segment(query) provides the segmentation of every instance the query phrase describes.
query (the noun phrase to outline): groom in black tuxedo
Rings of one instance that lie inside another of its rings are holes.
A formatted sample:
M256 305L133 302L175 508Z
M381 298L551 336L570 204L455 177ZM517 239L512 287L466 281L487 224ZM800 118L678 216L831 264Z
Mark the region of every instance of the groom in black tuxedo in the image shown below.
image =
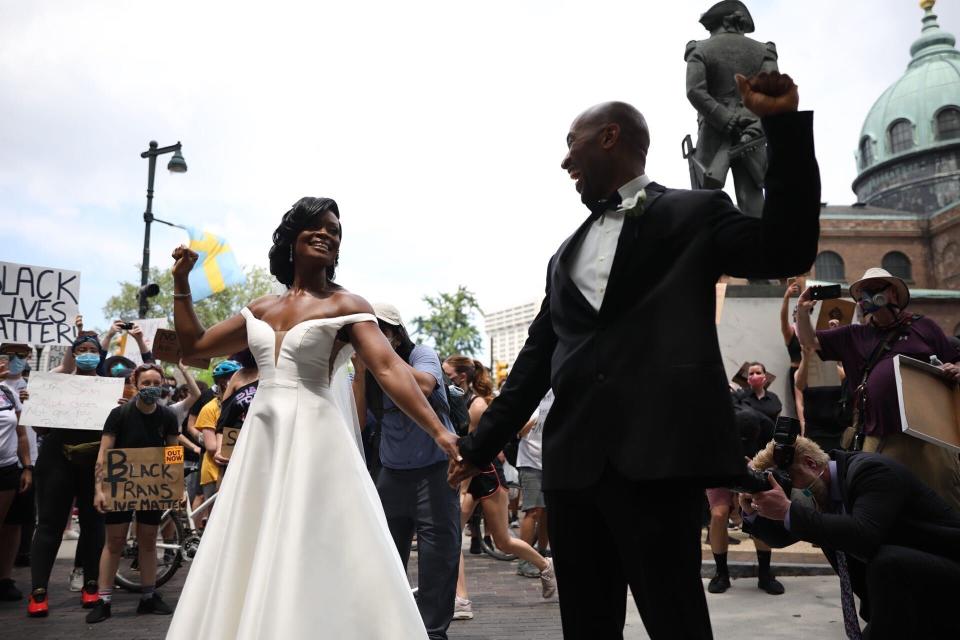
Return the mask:
M761 220L742 215L722 191L673 190L651 181L644 172L649 135L643 116L627 103L605 103L587 110L575 120L566 139L569 150L561 166L569 173L591 214L561 246L548 264L545 300L499 397L491 404L474 433L460 440L461 463L450 463L450 481L457 482L485 466L520 429L551 386L556 399L543 431L544 488L558 579L564 638L570 639L622 638L628 584L651 639L712 637L700 573L700 515L704 487L720 486L745 470L715 329L715 284L723 274L748 278L786 277L807 271L815 259L819 230L820 184L812 137L812 113L797 112L798 92L789 76L765 73L737 80L745 106L762 118L769 151L766 200Z

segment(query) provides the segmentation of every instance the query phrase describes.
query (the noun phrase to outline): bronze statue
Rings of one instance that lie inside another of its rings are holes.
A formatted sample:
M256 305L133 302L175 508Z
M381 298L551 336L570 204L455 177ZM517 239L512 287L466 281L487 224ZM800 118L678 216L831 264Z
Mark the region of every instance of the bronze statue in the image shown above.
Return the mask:
M698 137L696 150L691 148L689 136L684 140L684 155L690 163L692 188L720 189L724 186L728 170L732 169L738 206L747 215L760 217L763 206L763 182L766 171L765 137L758 118L743 106L735 78L736 74L751 76L762 71L778 71L775 43L761 43L743 35L754 31L754 23L746 6L738 0L722 0L701 16L700 22L711 34L707 40L688 42L684 56L687 63L686 87L688 99L698 111Z

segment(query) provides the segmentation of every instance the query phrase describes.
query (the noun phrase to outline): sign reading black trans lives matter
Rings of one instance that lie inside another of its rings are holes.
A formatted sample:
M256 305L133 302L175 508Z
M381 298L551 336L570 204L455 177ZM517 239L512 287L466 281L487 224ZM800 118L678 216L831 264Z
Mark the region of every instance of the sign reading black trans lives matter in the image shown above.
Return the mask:
M0 261L0 342L14 342L38 345L60 344L69 346L76 337L75 319L78 314L80 272L5 262Z

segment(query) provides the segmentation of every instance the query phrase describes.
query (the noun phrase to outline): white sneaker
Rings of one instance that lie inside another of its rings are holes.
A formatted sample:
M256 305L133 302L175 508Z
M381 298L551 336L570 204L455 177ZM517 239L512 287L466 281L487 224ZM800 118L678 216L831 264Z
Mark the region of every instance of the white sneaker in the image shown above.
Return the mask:
M79 540L79 532L72 528L68 528L63 535L63 540Z
M77 592L81 591L84 585L84 578L83 569L79 567L75 567L72 571L69 578L69 590L72 592Z
M542 589L542 598L549 598L555 594L557 589L557 585L552 558L547 558L548 567L540 572L540 577Z
M472 601L456 596L455 601L455 606L453 620L471 620L474 616L472 609Z

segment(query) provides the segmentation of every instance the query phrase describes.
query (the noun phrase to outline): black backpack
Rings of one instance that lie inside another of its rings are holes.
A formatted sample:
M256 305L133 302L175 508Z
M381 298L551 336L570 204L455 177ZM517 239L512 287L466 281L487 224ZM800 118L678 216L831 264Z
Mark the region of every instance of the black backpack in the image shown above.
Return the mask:
M8 400L10 405L9 410L15 410L17 404L14 398L14 391L5 385L0 383L0 391L6 396Z

